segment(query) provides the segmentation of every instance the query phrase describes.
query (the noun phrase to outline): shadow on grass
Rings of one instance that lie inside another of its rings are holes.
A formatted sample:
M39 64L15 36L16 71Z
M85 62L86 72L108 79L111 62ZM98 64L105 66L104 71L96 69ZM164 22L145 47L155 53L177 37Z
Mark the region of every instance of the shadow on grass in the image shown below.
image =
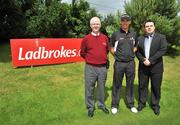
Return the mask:
M0 62L9 62L13 59L11 59L11 55L10 42L1 42L0 45Z
M126 105L127 108L128 106L126 98L126 86L122 86L121 91L121 97L120 97L124 102ZM135 84L134 87L134 102L136 100L138 102L139 95L138 94L138 85ZM136 105L135 106L136 108Z
M123 100L127 107L128 107L126 99L126 86L122 86L121 91L120 101L121 100ZM138 102L139 98L138 90L138 86L136 83L134 86L134 101ZM108 88L107 86L105 89L105 102L109 96L108 91L111 91L112 93L112 86ZM151 105L151 92L148 88L148 98L147 102L150 107ZM110 96L111 98L111 95ZM112 98L111 99L112 101ZM136 105L135 106L136 108Z
M126 86L122 86L122 90L121 99L123 99L123 100L127 107L128 107L128 105L126 99ZM134 86L134 101L138 102L139 98L138 86L136 83ZM148 103L148 104L151 108L151 92L148 88L148 98L146 103ZM135 105L135 107L139 106L137 105L139 104Z
M168 49L168 50L166 54L168 56L172 58L177 58L175 57L180 56L180 47L179 49L169 48Z
M105 103L107 99L108 99L109 95L108 91L112 88L105 87ZM98 89L96 85L94 92L95 103L96 101L97 103L97 97Z

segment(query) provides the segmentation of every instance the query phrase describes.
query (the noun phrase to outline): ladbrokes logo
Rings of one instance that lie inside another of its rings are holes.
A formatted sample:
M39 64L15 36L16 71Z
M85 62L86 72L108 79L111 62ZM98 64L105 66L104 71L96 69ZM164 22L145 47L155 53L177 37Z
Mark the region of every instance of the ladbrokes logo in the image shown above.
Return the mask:
M46 50L46 48L44 47L39 47L37 51L30 51L24 52L23 48L19 48L19 53L18 60L35 60L44 59L59 58L67 58L71 57L80 56L79 53L80 50L74 49L65 49L64 46L61 46L59 50Z
M80 48L82 39L78 38L79 39L75 38L46 38L44 39L11 39L11 43L10 41L11 46L12 60L13 67L28 66L42 65L55 64L69 63L76 62L81 62L85 60L80 56Z

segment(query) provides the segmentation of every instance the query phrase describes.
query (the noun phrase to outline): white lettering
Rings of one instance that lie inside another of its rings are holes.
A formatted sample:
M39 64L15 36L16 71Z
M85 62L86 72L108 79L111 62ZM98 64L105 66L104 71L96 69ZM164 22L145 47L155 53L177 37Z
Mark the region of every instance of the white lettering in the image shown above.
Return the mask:
M46 50L46 48L44 47L38 47L38 50L34 51L28 51L24 52L25 54L23 55L23 48L19 48L19 51L18 60L30 60L34 59L35 60L42 59L59 58L67 58L72 57L79 56L79 51L76 49L65 49L65 47L64 46L60 46L62 47L58 50Z
M60 55L60 51L58 50L56 50L53 55L55 57L53 58L58 58Z
M25 55L25 59L28 60L32 59L33 57L33 51L28 51Z
M50 50L49 53L49 57L47 58L51 58L51 57L54 52L54 50Z
M61 49L61 53L60 57L66 57L66 50L64 50L64 46L62 46Z
M71 57L75 57L76 55L76 49L74 49L73 48Z
M19 53L18 60L24 60L26 59L22 57L22 49L24 48L19 48Z
M70 53L71 55L71 50L70 49L66 51L66 57L71 57Z
M41 58L43 59L47 59L48 57L48 51L45 50L45 47L42 47L42 51Z
M34 52L33 57L35 59L40 59L41 47L39 47L39 50Z

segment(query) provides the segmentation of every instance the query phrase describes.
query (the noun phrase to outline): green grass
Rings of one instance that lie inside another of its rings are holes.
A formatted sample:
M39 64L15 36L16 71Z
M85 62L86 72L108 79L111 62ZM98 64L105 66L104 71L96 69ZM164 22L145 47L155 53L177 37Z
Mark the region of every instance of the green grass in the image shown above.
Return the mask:
M32 67L28 67L13 69L12 64L10 58L9 47L3 48L7 53L1 54L0 65L0 125L86 125L84 124L91 125L151 125L155 124L162 125L179 125L180 123L180 80L180 57L172 58L167 56L164 58L165 66L164 79L162 85L162 96L160 104L161 106L161 114L157 117L150 108L148 104L144 110L138 114L134 114L129 111L126 107L124 100L125 86L125 82L123 83L122 92L122 97L120 103L120 110L116 116L111 114L107 115L100 110L96 109L94 117L91 119L87 117L87 110L85 109L84 94L84 63L75 63L55 65L42 66ZM106 105L110 110L111 100L111 94L113 67L113 59L111 56L111 65L108 73L108 77L106 85ZM137 107L137 97L138 99L137 90L137 78L136 76L135 85L135 104ZM8 56L6 60L5 55Z

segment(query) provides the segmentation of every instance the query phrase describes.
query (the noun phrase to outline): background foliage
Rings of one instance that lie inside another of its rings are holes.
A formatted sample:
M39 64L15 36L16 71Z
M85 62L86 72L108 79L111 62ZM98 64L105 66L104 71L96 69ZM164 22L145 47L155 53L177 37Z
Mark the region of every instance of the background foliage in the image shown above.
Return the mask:
M62 37L64 38L69 37L80 38L84 36L90 32L89 21L91 17L95 16L99 16L102 21L102 27L101 31L106 34L110 37L115 30L118 30L119 26L119 18L122 13L118 11L116 14L110 14L103 16L98 13L94 8L90 7L90 4L85 0L72 0L72 4L63 3L59 0L0 0L0 40L4 41L5 40L7 41L12 38L18 38L51 37L55 37L57 38ZM168 40L169 46L169 50L178 49L180 44L180 16L177 15L180 13L180 3L175 0L132 0L125 3L125 12L133 17L132 24L132 28L139 34L143 34L143 27L142 25L145 19L152 19L156 21L156 27L157 31L166 35Z
M145 20L150 19L154 20L156 25L156 31L158 32L166 35L169 45L169 50L173 48L176 49L179 47L180 41L180 18L178 15L178 14L180 11L180 3L175 0L147 0L149 1L143 0L133 0L124 4L126 5L124 6L127 13L133 17L132 27L140 34L143 34L143 24Z

